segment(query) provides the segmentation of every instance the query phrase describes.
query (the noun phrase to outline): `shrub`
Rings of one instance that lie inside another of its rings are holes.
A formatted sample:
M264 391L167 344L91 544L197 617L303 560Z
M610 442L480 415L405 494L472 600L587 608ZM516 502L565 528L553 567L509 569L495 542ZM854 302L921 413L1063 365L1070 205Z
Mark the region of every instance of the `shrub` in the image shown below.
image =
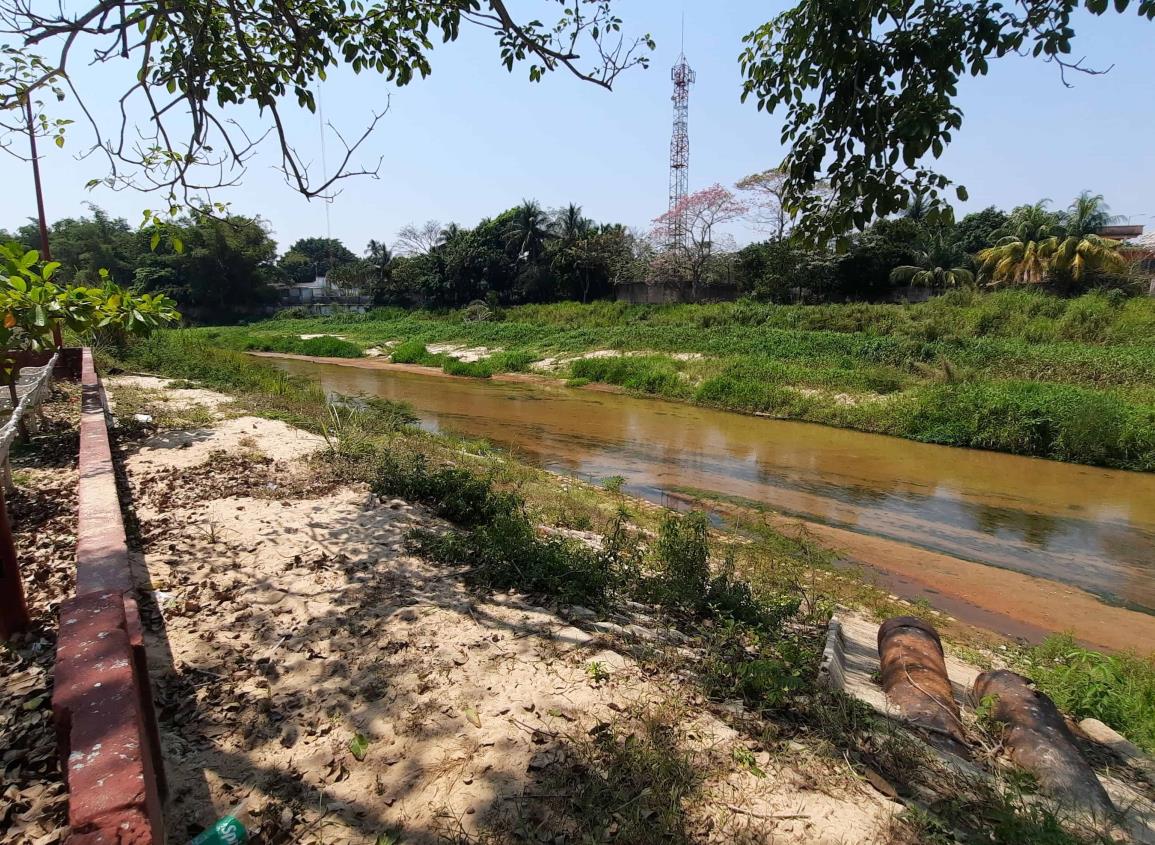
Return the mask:
M1150 419L1155 419L1155 409L1133 405L1115 394L1067 385L1009 381L937 385L920 389L913 403L903 406L904 417L897 422L898 433L914 439L949 445L999 450L1019 454L1148 471L1155 468Z
M381 457L371 487L379 496L398 496L428 505L440 516L463 526L477 526L494 520L500 515L516 510L520 502L512 495L494 491L490 482L460 468L446 467L433 471L429 469L425 455L415 452L399 455L386 451Z
M579 359L571 365L572 378L617 385L640 392L679 397L687 392L686 383L680 378L676 362L665 356L617 356L613 357Z
M471 566L469 581L494 589L516 589L570 603L599 606L605 603L612 583L610 568L594 551L579 543L561 538L539 538L531 522L520 509L513 508L499 513L490 521L464 532L451 532L440 536L427 532L416 532L413 536L417 550L442 563Z
M439 366L442 361L441 357L429 353L424 343L416 341L406 341L393 348L391 355L392 362L403 364L415 364L429 366Z
M1068 635L1050 637L1041 645L1026 653L1023 668L1037 685L1050 696L1061 709L1077 718L1093 717L1116 729L1149 752L1155 752L1155 662L1132 655L1106 655L1082 648Z
M710 575L709 560L708 519L704 513L696 511L683 515L671 511L666 514L661 523L653 558L653 563L657 576L653 584L654 591L659 598L667 603L697 610L705 598L706 586Z
M462 361L451 357L445 357L442 363L442 368L445 373L450 375L477 378L490 378L493 373L492 365L487 359L471 362Z
M357 345L342 339L328 335L303 339L296 335L275 335L250 338L245 344L245 348L252 350L324 357L361 358L363 353Z

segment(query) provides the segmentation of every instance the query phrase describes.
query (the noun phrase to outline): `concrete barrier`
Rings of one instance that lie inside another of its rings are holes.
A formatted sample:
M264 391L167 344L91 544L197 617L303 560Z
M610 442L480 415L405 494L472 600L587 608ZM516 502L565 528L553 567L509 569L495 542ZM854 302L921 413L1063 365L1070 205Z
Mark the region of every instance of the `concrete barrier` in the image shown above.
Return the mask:
M58 743L69 792L70 845L159 845L165 841L162 808L164 781L156 723L146 665L143 640L109 440L105 397L88 348L81 355L82 414L80 428L78 528L76 595L61 605L53 700Z

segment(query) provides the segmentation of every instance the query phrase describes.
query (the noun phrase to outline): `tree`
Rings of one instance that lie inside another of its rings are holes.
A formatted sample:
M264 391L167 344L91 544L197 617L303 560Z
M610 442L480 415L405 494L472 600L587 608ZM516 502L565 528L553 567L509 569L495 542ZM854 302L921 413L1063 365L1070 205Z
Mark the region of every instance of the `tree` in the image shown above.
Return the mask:
M329 128L344 148L336 167L316 182L295 149L285 104L315 112L314 83L336 68L378 72L399 87L430 73L435 32L444 43L456 40L464 22L495 32L502 62L508 69L527 61L530 80L538 81L550 70L565 69L584 80L608 88L623 70L648 63L651 38L625 38L611 0L566 4L559 21L516 20L503 0L355 0L265 0L164 3L141 0L99 0L46 6L32 0L9 0L0 4L0 114L9 130L24 132L23 102L33 100L37 121L63 140L43 103L56 91L76 97L88 119L93 148L108 161L106 180L111 186L166 190L173 200L195 201L208 188L237 183L262 139L272 137L288 184L308 197L323 195L341 178L377 170L355 164L354 155L382 115L375 112L364 131L348 138ZM92 74L101 81L88 91L73 64L78 59L128 64L132 82L124 91L107 87L108 74ZM247 133L236 116L252 104L259 110L261 131ZM122 117L105 123L104 114L118 114Z
M952 232L942 230L926 234L921 249L916 252L916 263L895 267L890 276L892 283L941 289L951 287L968 286L974 283L974 273L962 265L966 262L967 256L958 246Z
M1014 239L1024 242L1045 240L1054 234L1060 219L1058 215L1048 210L1050 199L1043 199L1033 204L1019 206L1013 209L1004 226L993 233L996 242L1006 239Z
M1081 7L1094 16L1136 7L1141 18L1155 20L1155 0L1023 0L1015 5L979 0L913 0L897 4L882 0L803 0L746 36L740 61L744 77L743 100L753 98L760 110L786 109L781 138L789 150L781 167L786 175L783 195L786 206L800 211L802 235L820 242L904 209L913 195L924 193L932 200L941 198L951 181L926 165L928 157L939 158L962 124L963 116L956 99L963 75L985 76L993 59L1026 52L1056 64L1064 76L1070 70L1097 72L1069 59L1073 39L1072 14ZM821 180L829 183L832 193L827 199L811 193ZM966 189L959 185L955 194L965 202Z
M661 258L660 269L677 280L684 276L684 280L697 285L704 280L707 268L714 257L732 246L717 228L744 216L750 208L719 183L686 196L676 207L655 218L652 238L661 243L668 243L670 230L675 220L680 216L685 221L688 242L685 248L674 248Z
M1101 193L1093 195L1085 190L1078 195L1065 212L1059 213L1059 224L1065 235L1078 237L1096 234L1102 228L1123 221L1120 216L1110 214L1110 209Z
M194 318L204 320L231 320L275 299L275 291L271 285L281 277L276 264L276 244L270 236L267 225L259 218L235 216L218 219L200 215L178 219L174 225L184 245L179 253L170 243L162 242L152 250L148 231L137 231L139 255L132 282L145 290L162 292L173 298Z
M581 207L571 202L568 206L555 212L552 224L552 230L563 243L571 244L589 235L594 226L593 222L584 216Z
M781 240L785 235L790 224L791 216L785 205L784 190L786 175L779 169L771 169L744 177L734 186L748 198L747 203L750 209L753 222L772 239Z
M513 209L513 213L505 231L507 242L515 259L534 263L544 254L546 242L554 236L553 222L536 200L524 200L521 204Z
M828 252L804 248L788 239L750 244L739 251L736 257L736 276L741 291L762 300L780 303L819 301L829 297L837 286L837 266L834 258Z
M1008 221L1008 215L994 206L990 206L985 209L965 215L955 226L955 237L960 249L968 255L973 255L981 250L993 245L997 239L994 234L1005 227Z
M1114 220L1102 196L1084 191L1061 215L1046 211L1048 200L1014 209L995 244L979 252L980 276L992 284L1051 284L1063 291L1071 291L1085 286L1102 273L1126 273L1127 263L1118 250L1118 243L1095 234L1098 229Z
M437 220L429 220L422 224L407 224L399 230L394 243L394 248L400 255L415 256L430 253L440 243L442 232L442 226Z
M918 262L919 250L926 231L923 225L906 217L878 220L866 230L852 237L846 251L837 260L838 287L843 296L854 299L873 299L882 297L889 293L893 285L890 272L897 266L913 265Z
M308 237L297 240L279 262L279 267L291 282L297 284L305 284L313 282L317 277L326 277L334 270L344 265L354 263L358 257L337 238Z

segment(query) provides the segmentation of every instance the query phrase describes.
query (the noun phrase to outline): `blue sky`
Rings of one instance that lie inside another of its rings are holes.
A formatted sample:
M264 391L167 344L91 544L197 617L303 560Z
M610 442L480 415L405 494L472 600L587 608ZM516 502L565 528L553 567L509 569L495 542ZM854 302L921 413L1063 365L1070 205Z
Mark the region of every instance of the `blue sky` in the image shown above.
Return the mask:
M530 197L550 208L576 201L590 217L644 227L665 208L671 111L669 69L678 55L681 5L667 0L621 0L618 6L628 29L651 33L658 42L651 68L629 71L611 93L559 72L534 85L519 67L512 75L499 65L496 40L483 30L465 29L459 41L434 50L432 77L396 90L374 75L333 74L320 90L325 118L349 135L362 128L371 107L391 106L359 158L370 165L383 156L379 178L349 180L327 210L323 201L306 201L284 184L269 147L251 163L243 185L217 195L236 211L266 218L283 249L298 237L331 233L359 252L370 238L391 242L401 224L429 219L470 225ZM964 212L994 204L1007 207L1049 196L1061 207L1084 187L1105 194L1114 212L1155 229L1155 26L1130 14L1077 19L1076 54L1099 66L1115 65L1109 75L1075 77L1073 88L1063 88L1056 67L1017 57L995 62L991 75L961 85L964 126L938 166L970 189ZM691 92L691 190L718 182L729 186L746 174L776 165L784 153L778 141L781 120L740 102L741 80L737 59L742 36L786 6L780 2L686 0L686 52L699 80ZM80 160L82 129L66 147L44 151L49 219L81 214L90 200L136 224L143 208L158 206L160 199L139 193L84 190L87 180L104 174L97 158ZM0 227L18 226L34 207L27 165L0 155L0 178L10 189ZM96 93L125 77L124 68L87 70L80 83L91 91L98 115L108 117L116 106ZM318 118L304 113L293 118L297 146L320 161ZM544 16L545 0L524 0L519 5ZM753 236L740 226L733 232L742 242ZM328 145L330 165L336 156L332 139Z

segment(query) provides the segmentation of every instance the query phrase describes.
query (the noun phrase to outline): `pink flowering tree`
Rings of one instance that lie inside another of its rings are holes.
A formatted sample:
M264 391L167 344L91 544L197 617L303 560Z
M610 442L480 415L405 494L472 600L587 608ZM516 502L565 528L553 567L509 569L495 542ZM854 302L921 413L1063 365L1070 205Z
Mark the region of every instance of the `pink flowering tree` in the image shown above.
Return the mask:
M713 259L720 254L733 251L735 245L732 237L717 230L721 227L747 214L749 207L719 183L686 196L676 207L654 220L651 236L658 244L668 246L672 239L673 228L680 217L685 220L686 246L669 248L659 254L652 267L653 275L697 284L701 283Z

